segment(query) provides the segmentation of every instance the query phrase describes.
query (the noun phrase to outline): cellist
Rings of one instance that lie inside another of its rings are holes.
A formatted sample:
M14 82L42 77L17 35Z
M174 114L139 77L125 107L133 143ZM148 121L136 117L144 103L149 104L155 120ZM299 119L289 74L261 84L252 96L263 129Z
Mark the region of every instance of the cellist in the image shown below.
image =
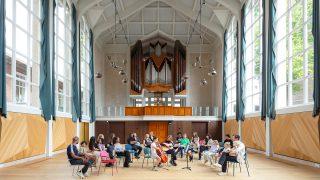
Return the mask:
M163 150L159 149L162 147L160 145L157 137L155 137L154 136L153 141L151 145L151 158L157 161L153 164L153 169L151 170L155 171L159 171L155 168L163 166L161 165L162 161L161 163L162 160L158 153L158 152Z

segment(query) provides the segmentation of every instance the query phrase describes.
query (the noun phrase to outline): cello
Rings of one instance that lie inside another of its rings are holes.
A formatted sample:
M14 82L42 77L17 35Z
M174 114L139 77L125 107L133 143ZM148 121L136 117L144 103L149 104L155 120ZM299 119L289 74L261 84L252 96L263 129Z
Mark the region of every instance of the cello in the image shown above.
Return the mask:
M158 144L158 148L156 150L157 155L160 157L161 161L161 163L167 163L168 162L168 158L164 151L163 151L161 146L159 145L161 144Z

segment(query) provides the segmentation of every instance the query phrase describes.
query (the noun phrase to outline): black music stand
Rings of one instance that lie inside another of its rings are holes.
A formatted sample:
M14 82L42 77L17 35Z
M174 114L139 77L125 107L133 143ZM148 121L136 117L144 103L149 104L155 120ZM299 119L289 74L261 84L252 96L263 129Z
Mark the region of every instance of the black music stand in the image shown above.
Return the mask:
M190 156L188 152L187 151L186 156L187 161L185 162L187 162L187 166L182 168L183 169L190 170L191 172L191 167L189 165L189 156Z

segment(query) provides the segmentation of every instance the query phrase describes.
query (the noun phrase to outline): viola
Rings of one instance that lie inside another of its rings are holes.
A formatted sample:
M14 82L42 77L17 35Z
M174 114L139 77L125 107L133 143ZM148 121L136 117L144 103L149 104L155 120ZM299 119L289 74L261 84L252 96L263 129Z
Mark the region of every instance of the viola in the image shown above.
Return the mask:
M168 157L167 156L162 149L162 147L158 145L158 148L156 150L157 154L160 158L161 159L161 163L167 163L168 161Z

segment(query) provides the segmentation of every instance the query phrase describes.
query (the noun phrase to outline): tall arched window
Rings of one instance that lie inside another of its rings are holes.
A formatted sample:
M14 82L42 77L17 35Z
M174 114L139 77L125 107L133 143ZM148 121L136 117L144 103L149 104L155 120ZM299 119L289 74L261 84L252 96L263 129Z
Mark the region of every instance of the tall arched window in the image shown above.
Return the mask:
M89 33L89 28L86 21L84 17L83 16L80 22L80 57L81 79L81 93L82 113L83 117L89 116L89 101L90 103L89 96L90 98L89 91L89 73L90 53Z
M71 113L71 13L70 6L67 0L56 0L56 5L54 17L55 21L54 23L55 51L55 69L56 93L55 91L56 97L56 107L58 112L62 112Z
M261 87L262 79L261 81L262 63L262 39L263 17L262 0L247 0L245 7L245 41L246 39L245 47L244 58L245 68L245 106L246 114L251 113L259 112L261 108L261 93L262 89Z
M40 105L39 100L39 73L40 51L40 0L7 0L6 3L6 66L6 72L7 98L10 111L10 105L18 105L21 107L31 107L39 109Z
M237 22L235 18L232 18L231 22L228 28L226 36L227 50L226 52L227 58L226 66L227 70L226 74L227 88L227 94L228 98L227 107L227 115L229 116L233 116L235 115L236 105L236 93L237 65Z
M312 20L312 12L313 0L276 0L276 15L275 19L276 33L276 41L275 43L276 61L277 84L276 109L309 104L313 102L313 60L314 56L313 51Z

